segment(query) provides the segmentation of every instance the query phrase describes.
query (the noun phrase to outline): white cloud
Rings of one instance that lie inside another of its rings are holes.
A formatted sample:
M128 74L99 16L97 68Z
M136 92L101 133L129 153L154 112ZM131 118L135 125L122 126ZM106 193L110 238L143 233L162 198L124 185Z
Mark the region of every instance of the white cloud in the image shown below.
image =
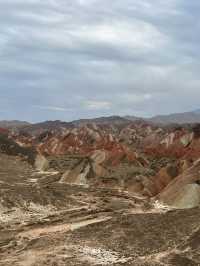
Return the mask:
M63 112L72 111L72 109L68 108L59 107L55 106L47 106L33 105L33 107L41 110L54 111Z
M121 100L130 104L131 103L135 104L142 103L148 101L152 99L152 95L148 93L140 94L133 93L129 92L131 93L123 93L120 95L118 96L122 99Z
M100 101L94 100L91 100L84 102L85 109L86 108L89 110L107 110L111 109L112 105L112 103L107 101Z
M156 27L149 23L136 19L129 22L125 21L118 21L114 20L107 23L98 24L94 25L85 25L75 28L70 32L71 36L76 37L77 39L86 41L92 43L103 43L109 45L113 45L113 47L122 47L125 49L129 49L130 54L133 51L130 49L137 49L137 51L144 50L146 51L157 48L163 45L167 42L167 37L160 32Z
M94 0L76 0L78 3L79 4L82 6L85 6L90 5L98 1Z

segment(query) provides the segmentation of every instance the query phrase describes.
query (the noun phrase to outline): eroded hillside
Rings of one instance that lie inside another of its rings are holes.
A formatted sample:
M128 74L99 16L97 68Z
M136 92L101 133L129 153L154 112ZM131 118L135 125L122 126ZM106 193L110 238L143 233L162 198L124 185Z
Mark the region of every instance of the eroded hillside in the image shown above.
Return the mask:
M99 265L151 265L200 265L200 241L199 237L200 201L200 173L199 127L195 126L163 128L140 122L108 124L86 124L64 129L35 132L21 132L15 133L2 130L0 141L0 251L0 265L5 266L40 266L47 265L53 266L78 265L82 266Z

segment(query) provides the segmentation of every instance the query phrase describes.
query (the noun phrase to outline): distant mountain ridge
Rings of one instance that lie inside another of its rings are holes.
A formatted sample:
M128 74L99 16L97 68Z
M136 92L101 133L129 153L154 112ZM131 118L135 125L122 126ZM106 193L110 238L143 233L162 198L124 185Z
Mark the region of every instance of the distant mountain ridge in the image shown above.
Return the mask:
M38 123L26 125L20 127L19 130L29 133L41 133L47 131L62 130L64 128L69 128L73 127L73 123L71 122L66 122L58 120L54 120L56 121L46 121Z
M200 123L200 109L198 109L190 112L176 113L165 115L159 115L149 118L145 118L128 115L123 117L124 116L114 116L102 117L87 119L81 119L68 122L58 120L52 121L46 121L38 123L34 123L32 124L28 122L15 120L11 121L0 121L0 128L13 129L24 131L31 133L31 132L48 131L70 128L79 126L83 126L89 124L94 123L98 125L104 125L108 124L121 125L133 122L137 122L143 121L149 123L164 125L175 124L191 124Z
M158 124L166 125L171 124L187 124L200 123L200 109L195 110L190 112L176 113L175 113L164 115L159 115L149 118L141 118L133 116L125 116L125 118L131 121L143 120L151 123Z
M30 123L25 121L13 120L4 120L0 121L0 127L2 128L6 128L8 129L13 128L17 128L25 126L29 126L32 124Z
M129 122L129 119L125 118L127 117L115 116L110 116L108 117L101 117L89 119L83 119L72 121L72 122L75 126L80 125L84 125L89 123L102 124L123 124Z
M198 109L192 112L195 112L193 113L200 114L200 109Z
M148 120L156 124L177 124L200 123L200 109L195 111L189 112L177 113L166 115L159 115L149 119Z

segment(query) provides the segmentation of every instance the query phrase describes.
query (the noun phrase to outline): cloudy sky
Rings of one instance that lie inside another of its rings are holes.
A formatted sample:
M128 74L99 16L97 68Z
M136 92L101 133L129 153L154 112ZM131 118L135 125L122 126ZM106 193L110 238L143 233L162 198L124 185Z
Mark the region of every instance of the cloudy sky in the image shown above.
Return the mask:
M124 115L151 116L155 114L186 111L199 108L200 92L200 50L199 46L200 36L200 1L195 0L36 0L0 0L0 119L16 119L32 121L40 121L48 119L59 119L67 121L85 117L93 117L105 115Z

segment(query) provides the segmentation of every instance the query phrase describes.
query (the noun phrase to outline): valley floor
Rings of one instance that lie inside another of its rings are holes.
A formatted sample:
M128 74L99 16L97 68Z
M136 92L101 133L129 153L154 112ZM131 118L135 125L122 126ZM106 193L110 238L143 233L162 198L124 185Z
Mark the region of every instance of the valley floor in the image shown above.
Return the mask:
M82 186L76 186L59 183L59 173L41 173L34 170L25 162L20 160L16 157L11 157L1 154L0 167L1 167L0 184L0 266L78 266L102 265L115 266L128 265L133 266L138 265L145 266L178 265L183 266L200 265L200 208L184 210L168 210L156 207L145 198L130 193L104 188L95 189Z

